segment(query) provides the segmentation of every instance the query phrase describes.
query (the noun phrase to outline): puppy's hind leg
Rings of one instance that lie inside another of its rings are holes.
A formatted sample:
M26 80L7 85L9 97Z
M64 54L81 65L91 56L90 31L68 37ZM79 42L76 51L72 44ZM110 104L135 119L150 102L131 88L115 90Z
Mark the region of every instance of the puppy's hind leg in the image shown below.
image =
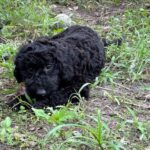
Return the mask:
M87 87L83 87L85 88L81 91L81 96L85 98L87 101L89 98L89 94L90 90L88 86Z

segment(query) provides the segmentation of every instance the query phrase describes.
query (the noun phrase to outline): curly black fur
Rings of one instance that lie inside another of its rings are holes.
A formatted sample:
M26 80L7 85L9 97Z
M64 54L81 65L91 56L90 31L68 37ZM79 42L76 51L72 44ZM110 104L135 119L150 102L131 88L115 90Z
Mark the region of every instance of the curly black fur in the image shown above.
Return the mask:
M14 74L18 82L24 82L26 87L26 91L29 96L36 99L35 107L42 107L45 105L51 106L55 106L59 105L66 104L71 94L79 90L81 86L85 83L91 82L100 74L101 70L104 66L105 61L105 57L104 46L102 40L98 37L97 33L88 27L76 25L70 27L61 33L56 35L53 37L44 37L36 40L21 47L15 58L15 67ZM89 87L85 87L80 95L88 99L89 95Z

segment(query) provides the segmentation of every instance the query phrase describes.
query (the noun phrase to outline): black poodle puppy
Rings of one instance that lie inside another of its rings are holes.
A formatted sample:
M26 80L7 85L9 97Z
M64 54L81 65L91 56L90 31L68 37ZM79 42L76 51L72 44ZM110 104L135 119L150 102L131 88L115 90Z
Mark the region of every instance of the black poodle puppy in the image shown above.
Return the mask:
M40 108L44 106L50 106L54 107L58 105L66 104L70 98L71 94L76 92L80 89L83 84L87 83L91 83L100 73L102 68L104 67L105 59L104 43L94 30L88 27L84 26L75 25L70 27L62 32L52 37L44 37L36 40L21 47L19 51L16 56L14 64L15 64L14 76L19 83L24 82L26 88L26 92L32 99L36 99L36 102L32 105L35 107ZM81 96L88 100L89 94L89 87L87 86L81 91ZM72 97L71 101L76 103L77 99L73 98Z

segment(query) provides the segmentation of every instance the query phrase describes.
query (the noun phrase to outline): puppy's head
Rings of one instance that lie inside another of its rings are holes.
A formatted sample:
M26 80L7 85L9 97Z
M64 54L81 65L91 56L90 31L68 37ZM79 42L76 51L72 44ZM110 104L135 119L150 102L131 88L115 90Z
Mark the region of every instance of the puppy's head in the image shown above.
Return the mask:
M46 97L45 98L52 93L52 92L57 90L59 85L59 70L56 61L53 56L51 52L53 48L53 47L48 45L37 42L35 42L22 46L16 56L14 63L15 64L14 75L18 83L23 82L25 83L26 91L28 95L32 98L37 98L35 99L42 98Z

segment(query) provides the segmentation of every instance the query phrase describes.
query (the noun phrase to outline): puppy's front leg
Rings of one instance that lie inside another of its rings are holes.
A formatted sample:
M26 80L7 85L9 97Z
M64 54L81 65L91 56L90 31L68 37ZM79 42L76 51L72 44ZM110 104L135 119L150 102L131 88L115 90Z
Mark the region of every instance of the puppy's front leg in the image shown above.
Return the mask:
M49 106L49 99L45 98L46 99L38 100L31 106L33 107L39 109Z
M67 104L67 103L69 99L69 97L71 93L70 91L63 88L58 91L53 92L50 97L50 101L49 102L50 106L55 107L56 106L63 105Z

